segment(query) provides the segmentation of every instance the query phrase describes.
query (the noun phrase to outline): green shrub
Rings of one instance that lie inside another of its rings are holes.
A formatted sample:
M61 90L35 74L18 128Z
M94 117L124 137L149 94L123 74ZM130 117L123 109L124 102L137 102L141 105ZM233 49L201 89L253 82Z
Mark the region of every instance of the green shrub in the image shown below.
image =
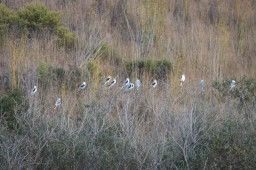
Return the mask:
M249 122L245 121L237 121L236 118L231 117L223 122L221 126L214 128L207 132L207 134L202 139L199 145L195 148L194 152L199 154L197 156L198 159L191 162L191 165L193 165L193 169L202 169L205 161L207 160L207 164L206 169L228 169L233 166L236 169L255 169L255 160L254 156L256 151L253 146L255 142L255 134L254 130L250 127ZM201 166L201 168L195 165Z
M224 101L226 96L228 96L231 82L234 79L230 78L232 79L229 79L221 81L215 81L212 83L212 87L216 89L218 92L219 93L214 95L216 96L218 100L223 101Z
M7 33L10 26L10 25L14 23L16 19L14 12L10 9L4 5L2 4L0 4L0 38L3 38Z
M139 75L141 75L145 73L147 73L159 79L166 79L173 69L172 63L169 61L164 59L162 60L144 60L136 61L126 62L125 67L128 74L129 75L130 75L134 72L138 72Z
M147 72L154 74L157 68L157 63L156 65L157 61L147 60L145 60L144 63L145 68Z
M108 128L98 134L95 138L94 142L94 146L98 146L98 154L94 153L95 155L94 159L98 160L97 162L100 170L101 169L136 169L137 166L138 168L138 162L134 153L134 149L130 144L129 142L124 142L116 136L117 130L116 128ZM119 165L116 164L118 161Z
M173 71L173 67L171 62L167 60L163 59L165 60L160 60L156 62L156 73L157 77L161 77L161 76L163 77L164 75L164 78L167 78L168 74L169 74Z
M22 105L23 98L21 93L19 89L15 89L11 91L5 96L1 97L0 102L0 113L2 117L3 115L7 123L7 126L8 128L13 130L18 128L18 124L16 119L15 114L25 110L25 106L24 104Z
M47 63L43 61L40 61L40 62L37 69L40 87L44 89L44 92L47 92L49 88L50 87L63 88L71 90L77 90L77 85L82 82L81 81L82 71L83 70L75 68L70 70L66 70L65 68L61 67L52 66L52 65Z
M51 71L54 77L54 79L55 79L60 82L63 82L65 78L65 69L63 68L51 68L52 70Z
M73 48L77 39L77 38L74 33L70 32L67 28L62 25L60 16L58 12L47 9L44 5L39 5L29 4L19 11L18 10L17 16L18 14L19 21L25 32L26 30L30 34L34 32L42 32L47 31L51 33L54 33L57 37L56 41L57 45L62 46L64 46L66 50L67 49Z
M230 88L230 86L232 79L225 80L221 82L222 81L214 81L212 85L218 92L218 93L214 95L221 101L224 101L226 97L230 97L230 98L238 100L239 102L238 106L241 108L247 103L253 103L255 106L256 96L256 80L243 76L239 81L235 81L237 82L235 88L234 87L231 91Z
M256 100L256 80L249 78L245 76L238 82L238 85L234 92L233 97L238 98L241 104L249 102L255 102Z
M67 82L66 80L65 84L66 82L66 87L68 87L68 89L72 90L76 89L77 91L77 84L78 82L81 83L82 70L77 68L75 68L66 73Z
M49 87L53 86L56 87L60 88L66 77L66 72L64 68L59 67L55 67L43 61L42 60L39 64L38 68L39 80L40 86L46 91L48 91Z
M38 5L31 4L27 5L22 9L17 12L17 15L19 19L20 24L22 25L24 29L30 33L34 32L43 31L45 30L53 32L59 27L61 23L60 16L57 12L49 10L44 6L42 5Z
M70 32L61 22L61 18L58 12L48 9L44 6L39 4L29 4L21 9L15 14L12 10L1 4L0 5L0 38L7 34L8 31L20 35L24 34L30 36L35 33L44 33L48 32L56 36L56 41L57 45L65 47L65 49L69 49L74 47L77 38L74 33Z
M74 33L71 32L66 28L62 26L60 27L58 27L57 30L56 35L57 33L57 39L56 41L59 46L63 46L67 49L72 49L74 46L77 39L77 38Z
M39 81L42 85L47 84L48 84L49 80L50 72L50 65L49 65L45 62L44 61L40 61L38 68L37 68L39 76Z

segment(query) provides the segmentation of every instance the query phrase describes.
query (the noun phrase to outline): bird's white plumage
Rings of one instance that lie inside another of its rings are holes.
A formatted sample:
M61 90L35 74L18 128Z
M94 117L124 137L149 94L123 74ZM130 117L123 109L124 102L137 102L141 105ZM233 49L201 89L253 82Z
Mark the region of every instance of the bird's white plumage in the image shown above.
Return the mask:
M136 89L138 90L140 88L141 84L140 80L138 78L135 82Z
M79 88L78 86L78 91L80 91L86 88L86 82L82 82L84 83L80 84Z
M111 85L110 83L109 88L113 87L116 83L116 79L114 79L111 81Z
M105 85L107 85L111 80L111 76L109 76L105 79L104 84Z
M180 86L182 86L182 85L185 81L185 74L182 74L180 80Z
M124 91L127 92L133 89L134 88L134 84L133 83L130 83L126 84Z
M234 80L232 80L230 86L230 90L232 90L236 85L236 81Z
M203 91L205 88L205 84L204 80L201 80L199 84L201 90Z
M129 83L130 83L130 82L129 78L126 78L126 80L124 82L125 85Z
M53 109L55 109L61 105L61 98L57 98L56 102L55 103L55 108Z
M129 78L125 78L127 79L125 80L121 89L125 88L126 86L130 84L130 82Z
M155 88L157 85L157 80L154 80L150 86L150 88Z
M33 86L32 90L31 91L31 95L34 95L37 91L37 86Z

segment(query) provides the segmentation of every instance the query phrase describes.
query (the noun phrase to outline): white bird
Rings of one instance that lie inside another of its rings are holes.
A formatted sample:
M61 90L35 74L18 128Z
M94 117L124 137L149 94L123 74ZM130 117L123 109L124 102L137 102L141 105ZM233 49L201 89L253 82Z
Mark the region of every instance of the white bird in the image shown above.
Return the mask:
M108 76L105 80L104 85L108 84L111 80L111 76Z
M127 79L125 80L121 89L122 89L128 85L130 84L130 82L129 78L125 78Z
M61 98L57 98L56 102L55 103L55 108L53 109L55 109L61 105Z
M86 82L84 82L81 84L80 85L78 88L78 92L84 89L85 89L86 85Z
M200 87L203 92L205 88L205 84L204 80L201 80L199 84Z
M134 84L132 83L128 83L125 87L125 92L127 92L133 89L134 88Z
M234 80L232 80L230 86L230 90L229 88L230 92L236 85L236 81Z
M140 87L141 85L141 83L139 79L137 79L135 83L137 91Z
M150 88L155 88L157 85L157 81L155 79L150 86Z
M110 88L116 84L116 79L113 79L110 85L109 84L109 88Z
M125 78L127 79L124 81L124 83L126 86L129 82L130 84L130 82L129 78Z
M31 95L34 95L37 91L37 86L33 86L32 90L31 91Z
M185 74L182 74L180 80L180 85L181 87L184 82L185 80Z

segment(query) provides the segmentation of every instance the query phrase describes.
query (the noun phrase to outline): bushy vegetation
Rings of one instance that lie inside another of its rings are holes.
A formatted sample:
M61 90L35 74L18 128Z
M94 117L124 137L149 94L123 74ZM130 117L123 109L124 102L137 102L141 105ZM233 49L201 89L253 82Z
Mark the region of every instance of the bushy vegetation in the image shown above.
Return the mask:
M60 15L58 12L47 9L45 6L38 4L29 4L22 8L17 11L16 13L2 4L0 4L0 31L2 36L8 33L8 32L17 34L18 35L24 34L30 37L35 34L42 34L49 33L54 34L58 37L56 41L59 46L63 46L67 49L73 48L77 39L74 33L70 32L67 28L63 26Z
M256 119L255 99L256 51L255 31L256 5L254 1L237 0L233 1L191 0L149 0L145 1L131 0L97 0L63 1L37 0L35 4L28 0L4 0L0 5L0 126L0 169L255 169L256 137L255 131ZM141 81L141 88L124 94L121 85L127 76L133 84L138 77ZM101 85L107 75L117 79L117 83L111 88ZM157 79L158 85L154 90L148 88L152 79ZM77 87L84 80L88 86L82 91L78 92ZM58 96L62 101L62 105L54 110L54 104ZM187 76L182 86L179 85L179 76L183 73ZM201 90L197 84L201 79L205 80L205 89ZM38 92L31 96L31 89L35 84L38 88ZM231 91L229 87L232 79L236 80L236 86ZM242 74L247 76L239 78Z
M0 114L1 118L5 120L4 122L7 124L7 128L11 130L17 129L19 126L16 117L19 114L23 113L27 108L23 100L25 100L24 99L19 89L15 89L10 91L5 95L0 97Z
M226 99L230 100L231 99L236 100L240 103L238 103L239 108L243 108L245 106L249 103L253 103L255 106L256 98L256 82L254 79L244 76L239 80L233 79L237 82L235 87L231 90L230 91L230 86L232 79L225 80L221 81L214 81L212 85L218 92L216 95L216 96L220 101L224 101Z
M253 169L256 167L255 158L256 149L254 145L256 139L254 127L256 125L255 108L251 111L251 116L249 117L228 104L221 105L204 101L202 97L187 94L183 100L192 102L192 107L181 110L174 107L181 104L182 100L177 102L177 98L172 98L164 91L156 99L148 97L146 94L136 92L128 94L124 98L116 92L107 95L103 93L99 96L97 102L92 102L89 107L83 105L91 101L83 101L80 107L81 114L72 117L72 113L65 111L65 107L70 107L63 104L62 109L54 110L51 116L45 116L50 110L45 112L36 106L30 105L30 107L35 107L35 112L31 113L24 111L20 114L15 114L16 123L19 124L19 129L11 133L7 123L10 120L1 118L0 162L3 169L14 168L28 168L47 169L51 168L74 169L168 169L176 168L181 169L226 169L230 167L234 167L240 169ZM87 91L88 95L92 95L92 92ZM144 104L145 108L141 108ZM153 108L157 108L154 112Z
M52 65L47 63L43 61L41 61L37 69L38 73L38 78L40 86L45 90L49 89L49 87L54 86L58 88L64 87L64 89L66 89L73 90L77 88L77 84L79 84L82 80L81 70L79 69L66 70L61 67L52 66Z
M144 75L142 74L150 74L148 75L158 78L156 79L161 79L166 80L166 78L170 75L173 70L173 67L171 62L165 59L161 60L146 60L134 61L126 62L126 70L131 77L132 73L137 72L140 78L141 77Z
M59 46L63 46L67 48L68 49L72 49L74 47L75 43L77 40L77 38L74 33L71 32L66 28L62 26L61 26L57 28L56 32L57 36L57 40L56 41Z
M12 10L8 8L4 5L1 2L0 7L0 37L2 41L3 39L8 32L10 26L15 22L16 18L15 14Z
M37 32L41 32L46 30L52 32L54 32L61 24L60 16L57 12L53 11L51 11L44 6L42 5L36 5L30 4L19 10L17 13L18 20L24 30L29 32L30 33Z

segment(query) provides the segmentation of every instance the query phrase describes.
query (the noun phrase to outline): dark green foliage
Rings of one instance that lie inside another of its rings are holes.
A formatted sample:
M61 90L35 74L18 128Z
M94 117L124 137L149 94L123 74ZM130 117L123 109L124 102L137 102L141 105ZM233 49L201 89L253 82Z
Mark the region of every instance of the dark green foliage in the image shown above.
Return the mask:
M62 83L64 81L65 77L65 72L64 68L51 68L52 70L51 71L54 77L54 79Z
M95 145L100 147L99 162L102 162L102 165L106 166L101 168L106 169L107 169L111 167L117 160L117 155L115 147L115 143L113 134L114 135L113 131L109 130L104 131L106 132L102 132L98 134L96 139L95 140Z
M49 87L58 87L56 88L64 87L67 89L72 90L76 89L77 91L77 85L82 82L81 81L82 71L83 70L75 68L70 70L65 70L64 68L60 67L56 67L49 64L43 61L41 61L37 69L39 75L39 79L40 87L41 87L45 90L43 91L46 92L51 88Z
M38 67L39 79L40 86L44 88L44 90L50 89L48 88L51 87L52 83L56 82L55 83L55 86L60 87L65 77L65 70L62 68L60 68L54 67L49 64L44 62L40 62Z
M238 82L238 84L237 88L235 88L233 96L239 99L241 105L242 104L248 102L256 102L256 80L249 78L245 76Z
M47 89L47 84L51 83L50 82L49 78L50 76L50 65L49 65L46 63L42 61L39 64L38 68L37 68L39 76L39 82L44 89Z
M57 40L56 41L59 46L63 46L67 49L72 49L74 46L77 39L77 38L74 33L71 32L66 28L62 26L60 27L58 27L56 32L57 36Z
M125 66L127 71L128 75L130 75L134 72L138 72L139 75L142 76L142 74L147 73L154 77L158 78L159 79L165 79L169 76L173 69L172 63L169 61L165 59L161 60L144 60L136 61L126 62Z
M191 166L193 166L193 169L202 169L205 161L208 164L204 165L209 168L206 169L228 169L232 167L236 169L255 169L255 159L254 155L256 154L256 150L253 146L256 141L254 136L256 135L253 129L252 130L247 121L242 123L232 118L225 120L222 126L211 129L205 137L201 141L199 145L195 148L194 153L197 153L197 156L193 155L194 158L198 158L192 160L191 156Z
M18 128L18 124L16 119L15 114L19 114L20 112L25 110L25 107L23 103L23 98L21 93L19 89L15 89L11 91L5 96L2 96L0 100L0 115L4 117L6 120L8 127L8 128L13 130Z
M1 39L5 37L4 36L8 33L8 30L10 26L11 25L15 22L16 18L14 12L10 9L5 6L6 5L0 4L0 37Z
M222 101L227 97L238 100L239 102L238 106L241 108L247 103L253 103L255 106L256 96L256 80L244 76L238 81L237 82L235 88L234 87L231 91L230 88L230 84L232 79L225 80L221 82L217 81L214 81L212 85L218 92L215 96Z
M86 149L81 148L80 143L79 141L75 141L74 139L75 139L73 135L69 135L66 131L59 129L55 132L58 132L58 135L55 137L59 140L48 140L48 147L45 147L42 153L41 152L41 156L45 158L45 161L49 160L50 157L51 159L50 165L52 169L54 166L57 170L58 168L65 169L74 169L76 162L77 161L81 159L80 157L82 156L81 151L84 153ZM79 146L81 150L74 149ZM47 154L49 158L46 157Z
M174 169L175 167L179 167L179 169L186 169L186 167L185 162L183 157L182 152L178 146L173 143L174 141L170 138L169 138L165 147L166 147L161 158L160 157L160 162L158 164L160 169Z
M94 141L94 145L99 148L98 153L93 156L98 160L97 163L99 165L100 169L126 169L124 168L132 169L136 169L137 166L138 168L138 163L134 154L133 155L134 150L133 149L129 144L128 142L124 142L116 136L117 132L115 128L108 128L97 135Z
M84 120L85 115L81 115L81 120L69 120L68 115L62 114L50 117L39 115L33 115L21 114L15 115L20 127L17 133L10 132L6 127L6 124L1 122L0 159L2 169L21 166L25 169L231 169L255 169L256 140L255 123L255 119L248 119L241 115L234 108L228 109L228 113L224 113L213 115L217 110L210 110L209 105L194 104L191 118L188 119L190 113L182 115L178 114L174 118L177 123L170 121L166 127L171 129L164 132L163 140L159 140L156 142L149 141L146 146L138 140L142 140L146 142L144 137L129 135L123 129L121 124L109 122L105 124L101 123L106 113L102 111L103 109L97 110L99 106L97 102L89 107L93 109L88 113ZM213 120L212 116L222 117L221 120ZM8 96L16 97L16 93L10 94ZM172 126L176 129L172 132ZM206 116L204 112L209 112ZM9 159L13 160L10 164ZM7 151L10 155L5 154Z
M29 32L30 33L37 31L41 32L39 31L47 30L52 32L56 30L56 29L60 24L60 17L58 13L54 11L48 10L45 6L41 5L37 5L29 4L19 11L18 10L17 15L19 19L19 21L23 28Z
M72 90L77 88L77 83L81 83L82 71L82 70L77 68L73 68L73 69L67 72L66 75L67 76L66 79L67 80L66 83L66 87L68 87L68 89Z
M232 80L237 80L235 79L230 78L232 79L223 80L222 82L220 81L215 81L212 83L212 87L216 89L218 92L219 93L215 96L220 100L223 101L225 98L226 97L230 94L230 85Z
M39 4L29 4L21 9L16 13L13 12L8 8L0 3L0 38L7 34L8 32L13 33L19 36L25 34L29 37L33 34L49 33L56 36L56 41L57 45L65 47L65 49L69 49L73 48L77 39L74 33L70 32L61 22L61 18L58 12L48 9L44 6Z
M19 90L17 89L15 89L11 91L6 95L8 96L6 96L1 99L1 103L0 104L2 113L9 113L14 112L15 108L15 106L19 105L20 103L21 105L22 99L21 94Z

